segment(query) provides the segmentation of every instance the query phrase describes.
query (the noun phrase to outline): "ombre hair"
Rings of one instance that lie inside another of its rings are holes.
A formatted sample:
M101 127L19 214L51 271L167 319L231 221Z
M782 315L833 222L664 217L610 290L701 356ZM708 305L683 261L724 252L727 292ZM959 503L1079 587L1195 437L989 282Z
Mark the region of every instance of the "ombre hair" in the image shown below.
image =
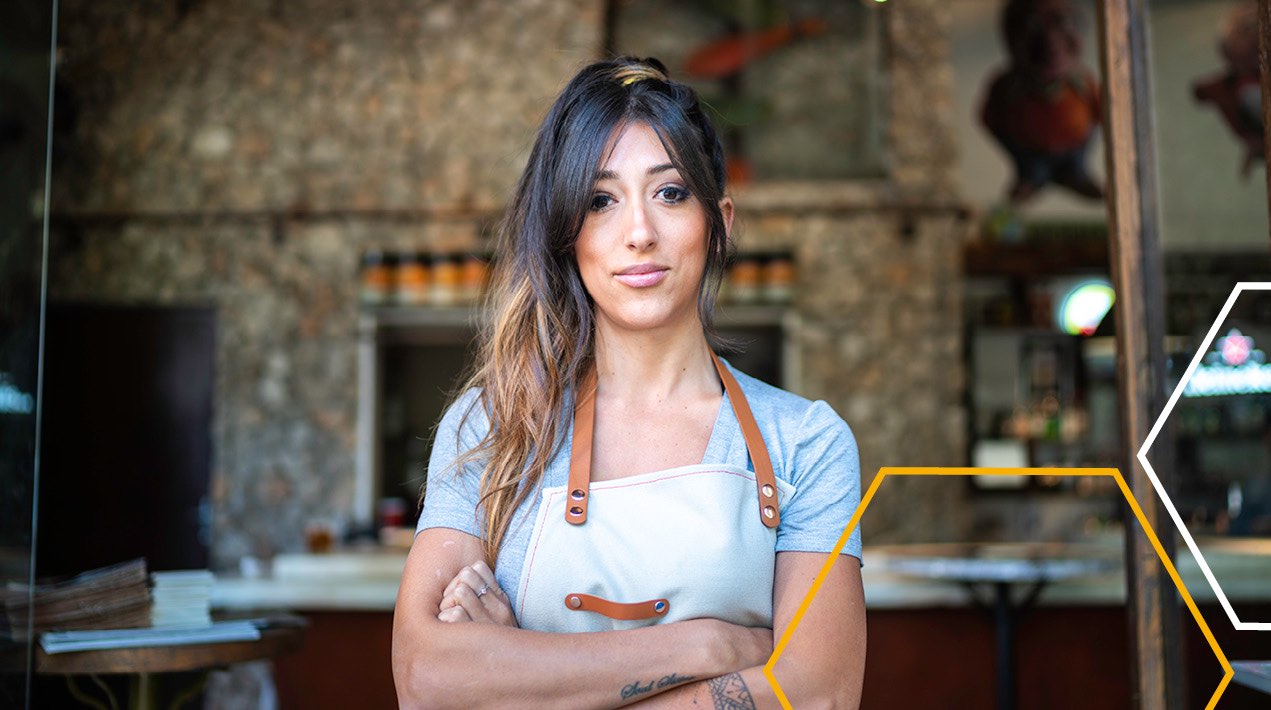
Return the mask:
M623 57L586 66L566 86L539 127L529 159L500 227L488 325L482 331L475 370L461 391L476 387L480 393L472 405L481 407L491 423L482 441L459 457L459 466L474 463L481 466L478 509L485 557L492 568L516 508L539 487L545 470L562 445L572 414L573 394L594 362L594 311L575 261L575 249L606 154L622 127L642 123L655 131L677 171L707 215L706 266L699 286L698 313L709 343L719 345L713 326L714 305L729 251L726 223L719 204L727 183L721 142L691 87L669 79L664 64L653 58Z

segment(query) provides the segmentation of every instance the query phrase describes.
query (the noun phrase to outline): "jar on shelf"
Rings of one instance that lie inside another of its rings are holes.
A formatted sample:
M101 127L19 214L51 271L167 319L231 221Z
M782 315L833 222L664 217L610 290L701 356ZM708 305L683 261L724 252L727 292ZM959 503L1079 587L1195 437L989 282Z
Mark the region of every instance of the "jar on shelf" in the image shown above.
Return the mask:
M758 301L762 294L761 289L762 270L761 263L757 257L752 255L741 255L729 268L727 273L728 291L732 301L739 304L752 304Z
M764 264L762 268L762 277L763 299L766 303L777 304L787 304L792 300L795 277L795 269L792 257L788 254L773 254Z
M459 286L461 301L465 303L474 303L478 301L484 291L489 275L489 262L487 258L479 254L471 253L466 255L461 266Z
M430 296L430 271L426 260L423 255L416 253L404 253L399 255L396 270L396 282L395 299L398 304L414 306L426 304Z
M359 294L361 302L368 305L383 305L389 301L393 292L393 265L391 257L378 250L369 250L363 253L359 277L360 283Z
M444 253L437 253L432 255L431 262L431 304L435 306L451 306L458 303L460 295L460 286L461 270L460 265L453 255Z

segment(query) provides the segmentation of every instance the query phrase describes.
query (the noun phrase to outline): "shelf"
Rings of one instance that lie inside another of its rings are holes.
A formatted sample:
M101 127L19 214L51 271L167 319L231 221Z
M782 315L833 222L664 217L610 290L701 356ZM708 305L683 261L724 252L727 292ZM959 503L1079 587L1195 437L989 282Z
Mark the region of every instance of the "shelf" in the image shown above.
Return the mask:
M716 311L716 325L720 327L779 327L786 323L786 320L793 311L792 307L788 305L745 305L735 304L719 306Z
M971 243L964 246L964 273L969 276L994 276L1027 278L1052 275L1067 275L1074 271L1107 270L1109 266L1107 241L1075 238L1070 240L1014 244L990 243Z
M482 323L485 314L479 307L462 306L434 307L430 306L363 306L362 311L363 330L436 330L450 332L460 330L476 330ZM719 327L781 327L793 309L788 305L721 305L717 310L716 320Z
M421 306L363 306L362 316L378 328L399 329L474 329L481 325L483 309L467 306L451 306L443 307Z

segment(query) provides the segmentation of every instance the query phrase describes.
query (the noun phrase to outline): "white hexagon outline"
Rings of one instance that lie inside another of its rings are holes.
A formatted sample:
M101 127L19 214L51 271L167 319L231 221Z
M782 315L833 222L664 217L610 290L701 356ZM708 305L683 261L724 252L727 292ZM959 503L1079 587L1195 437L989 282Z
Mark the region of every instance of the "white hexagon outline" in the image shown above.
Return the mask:
M1211 569L1147 458L1147 453L1201 361L1208 352L1218 331L1225 321L1236 300L1243 291L1271 291L1271 282L1238 282L1229 296L1161 413L1138 452L1137 457L1146 472L1163 504L1213 590L1219 602L1236 629L1266 631L1271 629L1271 622L1244 622L1239 619L1225 593L1216 579Z

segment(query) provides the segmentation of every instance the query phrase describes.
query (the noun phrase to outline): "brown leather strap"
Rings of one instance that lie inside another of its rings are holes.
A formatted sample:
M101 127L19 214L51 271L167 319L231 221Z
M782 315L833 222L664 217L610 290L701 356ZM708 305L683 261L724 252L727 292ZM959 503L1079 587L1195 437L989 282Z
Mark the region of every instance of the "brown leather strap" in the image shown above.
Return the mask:
M588 611L597 613L613 619L624 620L640 620L665 616L669 609L669 601L665 599L657 599L648 601L632 603L624 603L614 602L592 595L577 593L572 593L565 596L565 605L567 609L574 611Z
M565 520L570 524L579 525L586 521L588 504L595 412L596 375L593 367L584 377L575 406ZM748 452L755 470L760 520L766 527L775 529L780 524L780 513L774 473L766 446L741 387L717 355L712 352L712 360L728 395L741 428Z
M756 421L740 386L719 357L712 353L714 364L728 394L743 433L744 438L755 472L759 503L760 520L768 528L776 529L780 522L780 512L776 489L775 476L767 449Z
M586 521L588 505L594 423L595 419L596 377L594 366L584 376L578 390L579 394L575 404L569 476L565 519L569 524L580 525Z

